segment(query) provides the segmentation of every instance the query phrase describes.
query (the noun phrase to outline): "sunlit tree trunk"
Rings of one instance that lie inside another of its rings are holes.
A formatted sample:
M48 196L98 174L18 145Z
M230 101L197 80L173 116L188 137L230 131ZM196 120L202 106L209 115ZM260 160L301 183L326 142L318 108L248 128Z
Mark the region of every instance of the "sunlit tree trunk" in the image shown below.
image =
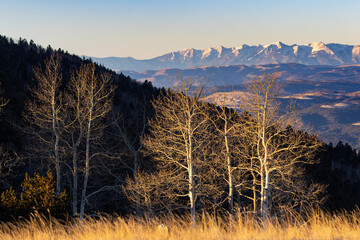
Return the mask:
M84 178L82 192L81 198L80 213L80 217L83 218L84 218L84 214L86 201L86 194L88 182L90 171L90 139L91 133L92 121L90 120L88 123L87 129L86 142L85 162ZM92 118L92 111L90 111L89 119L93 119Z
M192 121L191 120L191 116L189 116L188 128L188 132L187 153L187 161L188 171L189 189L189 193L188 193L190 204L191 221L194 223L196 222L196 214L195 203L196 199L195 192L194 168L193 149L193 137L191 131L191 125Z
M225 134L224 138L225 142L227 166L228 174L228 182L229 188L228 199L229 205L230 217L232 217L234 208L234 190L233 173L233 169L231 155L229 143L227 134Z

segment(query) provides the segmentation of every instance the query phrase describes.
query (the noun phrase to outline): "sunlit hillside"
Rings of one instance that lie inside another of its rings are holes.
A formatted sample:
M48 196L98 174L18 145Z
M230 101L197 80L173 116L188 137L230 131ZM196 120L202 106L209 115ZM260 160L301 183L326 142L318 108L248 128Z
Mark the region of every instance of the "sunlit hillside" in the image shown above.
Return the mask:
M232 229L229 225L228 221L223 219L215 219L209 216L204 217L196 224L189 224L189 218L185 217L181 219L174 217L170 217L161 220L157 218L139 220L134 218L126 219L120 217L116 218L101 218L97 220L87 220L80 222L64 225L53 219L51 223L35 215L30 221L2 224L0 232L1 239L7 240L14 239L20 240L31 239L43 240L48 239L54 239L63 240L67 239L92 240L100 239L105 240L125 239L129 240L134 239L245 239L354 239L360 239L360 210L350 213L343 213L335 215L329 215L321 212L313 213L305 219L297 217L282 217L281 220L271 220L266 224L256 221L251 217L242 216L234 220Z

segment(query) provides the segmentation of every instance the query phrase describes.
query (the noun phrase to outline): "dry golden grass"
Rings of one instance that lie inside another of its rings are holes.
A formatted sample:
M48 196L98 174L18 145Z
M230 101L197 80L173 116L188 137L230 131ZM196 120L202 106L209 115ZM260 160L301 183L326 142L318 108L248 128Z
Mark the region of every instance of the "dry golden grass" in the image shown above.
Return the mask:
M160 220L156 218L152 219L143 219L139 220L134 218L126 219L119 217L107 218L103 218L96 220L91 219L67 225L62 224L55 220L49 221L37 216L32 217L31 220L14 223L5 223L0 226L0 239L7 240L13 239L20 240L46 240L50 239L63 240L71 239L88 240L111 240L124 239L128 240L153 239L222 239L308 239L360 239L360 210L349 213L343 213L332 215L314 211L307 218L307 222L303 219L289 216L285 217L280 220L270 220L265 223L261 223L248 216L240 216L233 222L233 226L231 229L224 220L216 219L206 215L196 226L189 224L188 218L175 219L174 217Z

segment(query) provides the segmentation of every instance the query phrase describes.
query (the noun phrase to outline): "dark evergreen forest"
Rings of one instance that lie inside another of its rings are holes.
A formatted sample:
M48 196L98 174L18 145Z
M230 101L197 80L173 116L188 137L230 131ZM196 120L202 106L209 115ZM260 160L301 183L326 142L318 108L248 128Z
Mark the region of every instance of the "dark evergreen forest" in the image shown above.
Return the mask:
M12 190L13 194L3 195L0 216L4 220L21 215L26 215L34 209L31 202L21 209L17 209L16 204L9 204L15 197L20 198L20 191L25 192L25 186L28 194L36 183L48 181L52 183L51 176L54 170L51 162L35 151L33 136L28 129L29 124L24 118L26 102L34 98L29 89L36 87L37 83L34 78L34 67L42 67L44 60L48 59L52 54L58 54L62 59L62 74L63 80L60 89L65 89L71 78L71 73L83 64L91 63L90 59L84 59L60 49L55 50L50 47L45 48L23 39L15 40L0 35L0 69L1 95L8 103L2 108L0 134L0 194ZM149 173L159 171L150 156L144 156L141 142L143 135L148 132L147 121L153 117L154 111L150 101L166 90L154 88L150 82L139 83L123 74L118 74L95 63L95 73L100 74L111 74L115 88L112 109L103 121L107 125L97 147L97 151L102 153L102 158L97 158L92 165L87 194L86 214L92 214L97 212L127 214L133 214L139 207L129 200L123 187L135 176L138 169L142 172ZM326 185L326 200L321 206L324 210L335 211L343 209L351 210L360 205L360 156L357 151L347 144L340 142L335 145L322 143L316 154L318 160L316 164L306 165L306 175L307 181ZM60 202L54 210L54 215L62 216L67 212L71 215L71 172L66 159L70 159L64 144L62 153L64 160L61 189L66 191L66 197L57 196L53 203ZM81 146L79 151L85 151L85 146ZM227 207L225 202L221 207ZM29 178L34 176L33 181ZM79 167L83 167L82 162Z

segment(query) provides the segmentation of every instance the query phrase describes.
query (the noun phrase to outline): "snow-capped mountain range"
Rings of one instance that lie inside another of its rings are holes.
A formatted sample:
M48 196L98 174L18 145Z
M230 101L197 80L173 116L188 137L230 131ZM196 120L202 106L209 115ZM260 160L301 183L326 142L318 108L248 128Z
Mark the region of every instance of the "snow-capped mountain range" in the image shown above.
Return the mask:
M245 44L239 47L226 48L222 46L214 48L208 48L200 50L192 48L185 49L180 51L172 52L151 59L139 60L130 57L122 58L123 57L91 58L96 62L116 71L128 70L140 72L146 70L157 70L165 68L174 68L183 69L202 66L246 65L258 65L280 63L296 63L308 65L343 65L360 64L360 45L348 45L333 43L327 44L320 42L315 42L305 45L287 45L281 42L277 42L266 45L262 45L250 46Z

